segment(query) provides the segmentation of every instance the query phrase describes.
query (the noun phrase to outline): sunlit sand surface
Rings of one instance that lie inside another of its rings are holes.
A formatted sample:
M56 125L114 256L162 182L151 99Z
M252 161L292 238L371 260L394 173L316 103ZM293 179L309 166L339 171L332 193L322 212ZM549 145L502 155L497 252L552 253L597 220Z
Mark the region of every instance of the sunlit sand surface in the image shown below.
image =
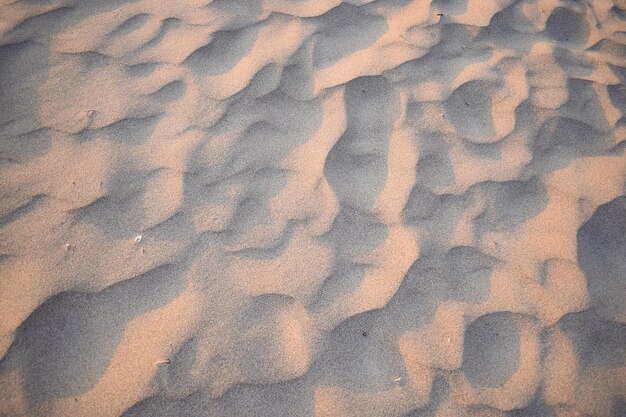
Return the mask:
M0 416L179 417L221 416L244 417L605 417L626 416L626 1L615 0L0 0Z

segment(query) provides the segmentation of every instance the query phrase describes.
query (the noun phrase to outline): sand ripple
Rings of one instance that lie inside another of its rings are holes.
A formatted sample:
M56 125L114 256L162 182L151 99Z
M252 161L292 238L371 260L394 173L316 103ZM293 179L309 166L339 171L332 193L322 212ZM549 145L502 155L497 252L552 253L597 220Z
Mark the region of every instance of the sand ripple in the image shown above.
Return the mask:
M622 416L626 411L626 7L625 1L505 0L6 0L0 2L0 410L1 416Z

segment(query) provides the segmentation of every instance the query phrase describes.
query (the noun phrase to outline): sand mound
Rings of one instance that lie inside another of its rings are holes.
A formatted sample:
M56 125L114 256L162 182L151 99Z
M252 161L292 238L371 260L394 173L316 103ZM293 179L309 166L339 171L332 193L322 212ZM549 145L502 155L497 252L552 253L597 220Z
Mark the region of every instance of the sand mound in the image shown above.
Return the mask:
M626 412L626 9L625 1L521 0L3 0L0 9L0 416L431 416L623 416Z

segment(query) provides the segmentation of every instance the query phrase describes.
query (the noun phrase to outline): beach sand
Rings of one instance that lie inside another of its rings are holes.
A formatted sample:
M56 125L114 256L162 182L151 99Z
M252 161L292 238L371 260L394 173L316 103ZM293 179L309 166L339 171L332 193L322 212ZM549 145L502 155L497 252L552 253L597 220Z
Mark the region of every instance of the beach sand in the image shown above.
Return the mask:
M221 416L402 417L626 417L626 1L613 0L0 0L0 416L177 417Z

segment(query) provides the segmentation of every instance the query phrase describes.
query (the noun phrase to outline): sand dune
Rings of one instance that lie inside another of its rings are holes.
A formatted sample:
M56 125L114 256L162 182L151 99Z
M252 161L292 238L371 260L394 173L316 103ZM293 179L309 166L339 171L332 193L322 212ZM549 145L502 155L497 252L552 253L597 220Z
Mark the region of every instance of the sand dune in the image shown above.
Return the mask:
M626 415L626 1L617 0L1 0L0 9L0 416L195 416L602 417Z

